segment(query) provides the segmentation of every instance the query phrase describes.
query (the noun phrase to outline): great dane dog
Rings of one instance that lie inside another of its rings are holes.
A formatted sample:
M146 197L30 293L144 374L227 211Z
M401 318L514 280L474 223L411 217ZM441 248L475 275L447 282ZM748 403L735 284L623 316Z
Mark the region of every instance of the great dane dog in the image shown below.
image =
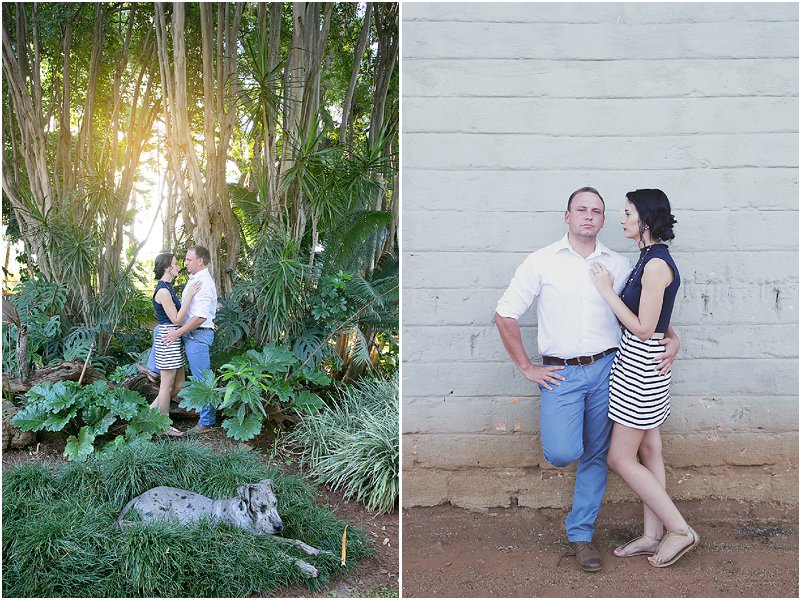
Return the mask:
M257 483L240 486L237 490L237 497L225 500L215 500L194 492L172 487L160 486L149 490L129 501L119 515L118 522L121 528L135 523L122 519L131 509L135 509L145 524L160 519L174 520L186 524L191 524L205 517L235 526L254 534L270 535L278 541L288 543L299 548L309 555L314 556L320 554L319 550L298 540L283 538L274 535L282 529L283 523L277 509L278 502L271 479L265 479ZM308 563L295 559L296 564L307 577L317 577L318 573L317 569Z

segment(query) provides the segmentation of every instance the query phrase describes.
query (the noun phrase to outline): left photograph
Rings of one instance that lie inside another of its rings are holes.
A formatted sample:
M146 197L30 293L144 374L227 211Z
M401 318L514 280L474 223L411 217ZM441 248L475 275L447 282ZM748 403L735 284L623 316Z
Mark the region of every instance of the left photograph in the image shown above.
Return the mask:
M399 3L42 3L3 3L2 106L3 289L2 316L2 592L4 597L398 597L399 593Z

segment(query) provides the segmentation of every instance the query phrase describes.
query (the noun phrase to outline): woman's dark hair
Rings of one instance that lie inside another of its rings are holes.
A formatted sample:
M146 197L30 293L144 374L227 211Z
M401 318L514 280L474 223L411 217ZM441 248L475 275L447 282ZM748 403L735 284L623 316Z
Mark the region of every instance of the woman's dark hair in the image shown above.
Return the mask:
M640 222L640 240L643 241L643 234L647 227L650 232L652 239L666 241L674 239L673 225L677 222L672 214L669 201L665 193L658 189L640 189L626 194L627 199L636 208Z
M173 259L175 255L170 253L164 253L157 256L154 262L154 273L156 280L161 279L166 269L170 267Z

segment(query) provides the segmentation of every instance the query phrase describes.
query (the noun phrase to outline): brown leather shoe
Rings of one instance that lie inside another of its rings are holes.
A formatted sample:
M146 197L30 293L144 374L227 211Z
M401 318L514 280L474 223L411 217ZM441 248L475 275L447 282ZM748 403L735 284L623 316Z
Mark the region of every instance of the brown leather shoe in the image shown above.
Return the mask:
M575 553L577 562L584 571L591 572L595 572L602 569L601 554L588 542L568 542Z

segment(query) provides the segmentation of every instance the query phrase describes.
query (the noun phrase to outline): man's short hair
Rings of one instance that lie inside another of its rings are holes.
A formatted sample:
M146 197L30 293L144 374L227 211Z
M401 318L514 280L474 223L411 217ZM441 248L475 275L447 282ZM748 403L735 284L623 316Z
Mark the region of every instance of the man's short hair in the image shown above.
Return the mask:
M593 187L585 186L575 191L570 195L567 206L567 211L569 211L573 198L578 194L584 192L590 192L596 195L601 201L605 210L605 204L603 199L599 192Z
M191 247L187 249L187 253L190 250L194 250L196 258L203 259L204 263L203 262L204 266L208 266L210 262L210 253L208 249L202 246L197 245Z

